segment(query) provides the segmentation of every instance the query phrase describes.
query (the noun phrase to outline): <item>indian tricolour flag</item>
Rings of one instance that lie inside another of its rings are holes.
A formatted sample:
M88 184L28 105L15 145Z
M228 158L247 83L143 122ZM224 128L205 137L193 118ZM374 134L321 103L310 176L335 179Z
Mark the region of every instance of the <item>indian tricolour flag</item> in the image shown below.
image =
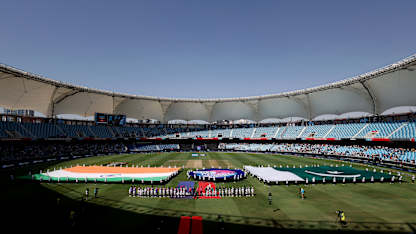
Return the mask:
M33 175L33 179L40 180L62 181L63 182L67 181L71 182L78 181L85 181L110 182L135 181L139 182L142 181L159 181L167 179L178 173L180 168L152 167L143 168L125 167L90 166L77 166L74 167Z

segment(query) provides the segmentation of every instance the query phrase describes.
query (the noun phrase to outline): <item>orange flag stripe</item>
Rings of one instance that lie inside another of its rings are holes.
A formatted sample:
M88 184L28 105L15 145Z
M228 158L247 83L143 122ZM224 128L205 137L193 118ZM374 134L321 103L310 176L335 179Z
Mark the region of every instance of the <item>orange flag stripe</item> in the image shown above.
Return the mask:
M168 168L164 167L160 168L149 168L145 167L141 168L125 167L117 167L95 166L77 166L71 168L63 169L66 171L77 173L122 173L126 174L130 173L134 174L143 173L166 173L178 171L181 168Z

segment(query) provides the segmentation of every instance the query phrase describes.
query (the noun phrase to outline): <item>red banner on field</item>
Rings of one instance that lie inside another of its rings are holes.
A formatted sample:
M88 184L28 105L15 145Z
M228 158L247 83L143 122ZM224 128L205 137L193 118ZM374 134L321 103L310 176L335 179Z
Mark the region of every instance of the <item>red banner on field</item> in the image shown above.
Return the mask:
M180 220L178 231L177 233L180 234L188 234L190 233L191 221L191 217L187 216L182 216Z
M191 234L203 234L203 232L202 217L200 216L192 216L192 217Z

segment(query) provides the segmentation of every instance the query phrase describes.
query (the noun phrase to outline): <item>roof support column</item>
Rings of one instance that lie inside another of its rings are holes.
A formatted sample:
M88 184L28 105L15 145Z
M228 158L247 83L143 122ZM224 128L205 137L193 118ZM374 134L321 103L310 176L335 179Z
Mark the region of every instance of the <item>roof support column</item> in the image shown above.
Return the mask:
M259 112L259 104L258 106L259 100L253 100L251 101L246 101L245 103L253 108L254 112L254 119L251 120L258 122L260 121L260 116L261 116Z
M308 93L304 95L306 96L306 101L307 102L305 106L308 116L308 120L312 120L312 111L310 99L310 95Z
M159 100L159 104L161 105L162 113L162 118L161 122L163 123L167 123L169 121L166 118L166 114L168 109L172 103L172 102L167 101L163 101Z
M365 81L360 81L361 84L368 94L372 103L372 114L379 114L377 108L376 99L372 92L371 92L369 84L365 84Z
M217 103L215 102L201 102L201 104L203 104L207 110L208 112L208 118L205 120L210 123L212 123L213 122L212 117L213 112L212 114L213 106Z
M58 86L55 86L53 91L50 97L49 108L47 115L50 118L54 118L55 116L54 110L55 108L55 103L54 101L56 93L59 88Z
M65 93L60 96L55 100L55 96L58 88L59 90L59 87L58 86L54 91L53 95L51 97L52 106L51 107L51 115L54 116L55 114L55 105L58 104L67 98L76 94L80 92L76 90L71 90Z

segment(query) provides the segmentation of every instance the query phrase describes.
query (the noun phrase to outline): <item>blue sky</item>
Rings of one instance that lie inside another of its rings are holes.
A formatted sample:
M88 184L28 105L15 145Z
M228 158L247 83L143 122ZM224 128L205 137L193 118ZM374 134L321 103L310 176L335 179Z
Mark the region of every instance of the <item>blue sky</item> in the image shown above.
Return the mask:
M343 79L375 69L416 53L416 33L414 29L416 1L209 1L56 1L2 1L0 48L0 62L58 80L100 89L142 95L169 97L195 97L200 98L249 96L276 93L305 88Z

